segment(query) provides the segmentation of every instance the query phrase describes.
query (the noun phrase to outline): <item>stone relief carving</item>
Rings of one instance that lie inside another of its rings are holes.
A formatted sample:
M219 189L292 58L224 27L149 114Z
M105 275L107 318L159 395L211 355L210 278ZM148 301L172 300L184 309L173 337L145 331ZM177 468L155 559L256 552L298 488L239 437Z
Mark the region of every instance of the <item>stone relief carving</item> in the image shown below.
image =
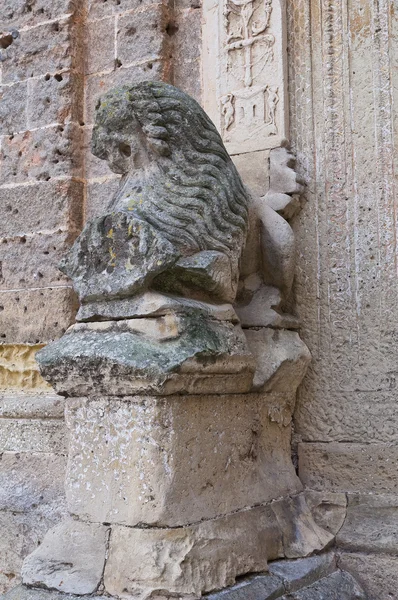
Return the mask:
M216 7L212 0L205 0L204 7L203 49L204 59L204 97L205 107L218 126L229 153L235 154L266 149L279 146L285 135L284 104L284 92L285 48L283 22L283 7L280 0L228 0ZM210 79L206 61L214 60L217 55L216 70L213 65L214 80Z

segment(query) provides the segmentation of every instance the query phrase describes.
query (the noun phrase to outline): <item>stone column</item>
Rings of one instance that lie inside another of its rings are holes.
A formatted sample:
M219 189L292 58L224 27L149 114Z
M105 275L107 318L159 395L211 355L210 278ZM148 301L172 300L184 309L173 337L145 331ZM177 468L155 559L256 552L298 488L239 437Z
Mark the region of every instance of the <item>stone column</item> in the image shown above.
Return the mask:
M66 400L66 415L70 436L66 489L70 518L48 532L39 548L24 561L23 583L77 595L106 593L114 597L151 598L199 598L202 594L232 585L238 576L266 570L269 559L302 557L324 548L334 537L316 525L308 509L290 455L291 418L296 392L311 356L295 330L295 320L278 309L291 279L291 241L289 225L270 205L278 199L282 213L293 199L278 188L274 177L267 202L256 201L245 188L214 127L199 105L185 94L167 84L147 82L110 91L98 105L92 143L93 152L124 177L107 213L89 221L60 267L72 278L81 303L76 323L59 339L37 354L42 374ZM273 160L282 169L286 157L283 150ZM267 273L258 270L262 257ZM238 292L237 312L232 305ZM247 329L243 332L237 313Z

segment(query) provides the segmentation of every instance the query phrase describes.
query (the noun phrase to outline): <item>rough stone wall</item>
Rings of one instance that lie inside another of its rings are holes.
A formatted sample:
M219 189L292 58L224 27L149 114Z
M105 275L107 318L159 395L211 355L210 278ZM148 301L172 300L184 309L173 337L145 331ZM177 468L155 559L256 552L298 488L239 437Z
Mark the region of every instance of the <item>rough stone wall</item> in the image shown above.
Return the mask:
M302 335L313 355L313 361L300 392L295 422L299 456L299 474L308 489L337 493L344 493L348 500L347 515L337 540L343 566L354 573L366 586L371 598L385 600L397 597L398 499L397 469L398 414L396 401L397 345L397 269L395 169L397 156L394 144L398 121L394 107L397 91L396 3L386 0L288 0L291 134L299 165L308 184L306 205L295 225L298 247L298 263L296 287L297 304L303 323Z
M118 177L107 169L106 164L92 156L89 149L95 103L98 97L113 86L148 79L175 80L176 84L198 98L200 93L200 5L184 0L178 0L176 6L165 1L146 0L2 0L0 6L0 407L0 593L17 584L22 559L34 550L47 530L65 514L63 485L67 445L67 435L63 418L63 399L56 396L39 375L34 359L35 352L47 342L60 336L75 319L76 299L69 282L57 269L57 263L78 234L85 219L92 217L111 197L118 184Z

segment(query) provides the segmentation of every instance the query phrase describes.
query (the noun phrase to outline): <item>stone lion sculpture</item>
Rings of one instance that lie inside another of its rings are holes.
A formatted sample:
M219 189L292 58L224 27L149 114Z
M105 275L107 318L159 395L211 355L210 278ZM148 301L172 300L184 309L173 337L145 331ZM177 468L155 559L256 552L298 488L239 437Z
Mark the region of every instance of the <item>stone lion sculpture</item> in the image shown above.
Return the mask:
M123 175L119 189L104 215L89 222L60 267L73 281L81 303L130 298L149 289L208 302L232 302L236 294L239 276L239 261L247 233L249 194L228 154L214 125L197 102L180 90L162 82L145 82L109 91L98 103L92 141L92 153L107 162L113 171Z

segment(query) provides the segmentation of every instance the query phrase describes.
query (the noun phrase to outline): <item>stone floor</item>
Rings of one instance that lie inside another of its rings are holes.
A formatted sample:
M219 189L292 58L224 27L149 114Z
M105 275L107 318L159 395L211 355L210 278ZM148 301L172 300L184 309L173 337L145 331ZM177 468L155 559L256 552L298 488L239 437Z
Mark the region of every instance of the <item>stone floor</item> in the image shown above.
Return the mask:
M303 559L275 561L269 564L269 572L265 574L255 575L244 578L233 586L206 596L206 600L367 600L367 597L353 577L348 573L337 568L334 552L322 554ZM0 600L77 600L82 597L65 594L49 590L28 588L24 586L19 586L0 597ZM95 595L83 597L96 600L106 600L106 596ZM164 600L160 596L157 600Z

